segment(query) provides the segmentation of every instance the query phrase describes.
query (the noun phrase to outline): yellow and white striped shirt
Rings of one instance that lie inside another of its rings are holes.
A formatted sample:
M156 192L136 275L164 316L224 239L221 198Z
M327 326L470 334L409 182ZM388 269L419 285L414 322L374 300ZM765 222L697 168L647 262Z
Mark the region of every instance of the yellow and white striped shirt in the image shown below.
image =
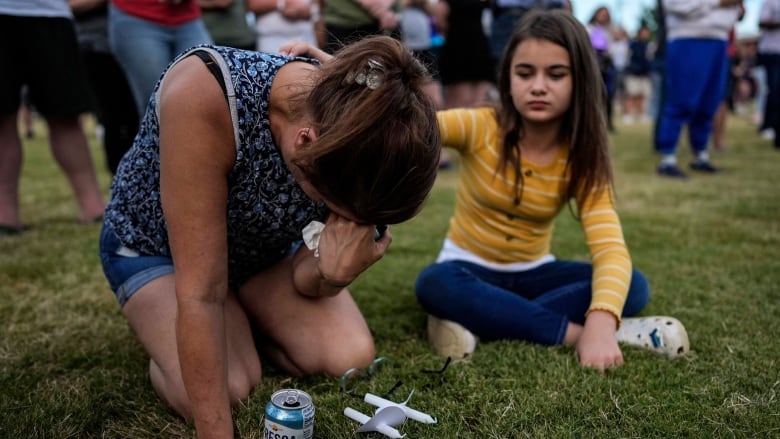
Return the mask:
M532 263L549 255L554 219L568 201L561 198L561 185L567 183L569 178L565 167L569 148L561 148L554 162L544 167L522 159L523 185L520 205L514 205L514 170L510 165L503 174L495 172L500 156L499 131L493 108L480 108L439 111L438 118L443 145L457 150L461 156L460 176L457 191L454 215L451 219L447 238L458 247L492 264ZM582 225L593 264L592 298L589 310L603 310L612 313L619 321L631 281L632 263L623 236L621 225L613 204L610 190L604 190L598 198L578 207Z

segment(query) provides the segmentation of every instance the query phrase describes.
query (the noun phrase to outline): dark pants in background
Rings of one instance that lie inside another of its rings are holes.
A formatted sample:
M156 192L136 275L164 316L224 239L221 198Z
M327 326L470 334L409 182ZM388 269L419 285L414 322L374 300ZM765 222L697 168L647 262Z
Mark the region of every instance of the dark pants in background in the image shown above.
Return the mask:
M120 160L132 144L138 128L139 121L132 93L121 67L110 53L94 52L82 52L83 60L91 90L97 119L104 129L104 136L103 140L107 167L111 173L115 174Z

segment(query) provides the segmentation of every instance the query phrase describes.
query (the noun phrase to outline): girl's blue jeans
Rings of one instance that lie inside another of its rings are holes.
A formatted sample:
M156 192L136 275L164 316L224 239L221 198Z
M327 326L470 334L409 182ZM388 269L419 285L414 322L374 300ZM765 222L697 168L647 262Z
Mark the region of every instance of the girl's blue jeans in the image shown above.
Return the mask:
M591 301L592 264L570 261L553 261L531 270L519 272L501 272L463 261L447 261L429 266L420 273L415 284L415 290L419 302L428 313L440 318L457 322L484 340L505 339L517 339L545 345L554 345L562 343L569 322L583 324ZM622 316L632 316L642 310L649 300L650 292L648 281L639 271L633 270L631 283Z

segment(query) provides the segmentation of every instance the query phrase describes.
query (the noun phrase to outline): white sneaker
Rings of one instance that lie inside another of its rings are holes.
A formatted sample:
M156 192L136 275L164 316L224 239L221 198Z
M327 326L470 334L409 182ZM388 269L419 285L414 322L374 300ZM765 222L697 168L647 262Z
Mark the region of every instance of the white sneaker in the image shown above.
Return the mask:
M686 330L680 321L675 318L667 316L648 316L650 317L628 318L622 319L621 325L616 335L619 342L635 346L640 346L670 357L678 357L684 355L690 351L688 335Z
M428 314L427 325L427 330L428 340L432 345L437 354L455 359L460 359L471 353L475 350L478 339L469 331L459 324L451 321L440 319Z
M773 141L775 137L776 134L773 128L767 128L759 132L759 134L761 139L764 140Z

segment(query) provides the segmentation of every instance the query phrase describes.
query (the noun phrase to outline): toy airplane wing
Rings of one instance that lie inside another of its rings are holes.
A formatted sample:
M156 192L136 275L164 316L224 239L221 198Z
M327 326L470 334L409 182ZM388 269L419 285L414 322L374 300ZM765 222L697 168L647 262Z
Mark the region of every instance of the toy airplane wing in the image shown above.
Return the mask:
M349 407L344 409L345 416L362 424L362 426L358 428L357 432L371 432L376 431L390 438L397 439L401 439L405 437L395 427L405 422L406 418L404 412L400 407L394 406L388 406L377 410L373 417L370 417Z
M413 389L408 398L403 403L396 403L394 402L369 393L366 393L364 397L364 401L381 409L389 407L397 407L403 410L405 416L416 421L427 424L437 423L437 420L430 415L411 408L407 405L415 391Z

